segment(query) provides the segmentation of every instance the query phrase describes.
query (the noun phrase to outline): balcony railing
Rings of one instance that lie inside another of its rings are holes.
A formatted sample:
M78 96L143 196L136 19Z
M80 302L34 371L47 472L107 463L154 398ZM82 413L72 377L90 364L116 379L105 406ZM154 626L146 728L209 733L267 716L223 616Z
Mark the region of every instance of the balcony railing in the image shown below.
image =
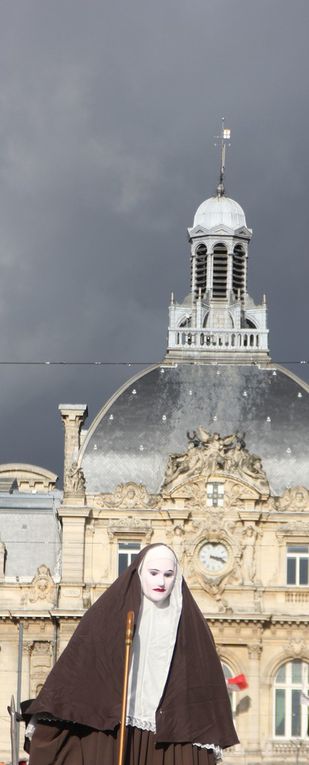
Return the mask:
M168 350L185 348L194 351L201 350L207 352L215 349L221 352L230 351L242 351L250 353L254 350L264 351L268 351L268 330L263 331L254 329L228 330L212 330L188 328L181 328L174 330L169 329L168 336Z

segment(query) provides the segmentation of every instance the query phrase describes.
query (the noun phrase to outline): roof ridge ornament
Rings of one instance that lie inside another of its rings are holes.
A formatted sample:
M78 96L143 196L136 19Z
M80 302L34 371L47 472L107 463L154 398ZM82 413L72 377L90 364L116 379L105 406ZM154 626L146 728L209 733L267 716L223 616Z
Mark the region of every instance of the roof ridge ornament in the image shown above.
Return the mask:
M231 130L224 127L225 118L223 116L221 119L221 134L215 138L218 142L221 150L220 155L220 170L219 183L217 187L217 197L220 198L225 195L225 188L224 183L225 169L226 147L227 145L230 146ZM218 146L217 142L214 146Z

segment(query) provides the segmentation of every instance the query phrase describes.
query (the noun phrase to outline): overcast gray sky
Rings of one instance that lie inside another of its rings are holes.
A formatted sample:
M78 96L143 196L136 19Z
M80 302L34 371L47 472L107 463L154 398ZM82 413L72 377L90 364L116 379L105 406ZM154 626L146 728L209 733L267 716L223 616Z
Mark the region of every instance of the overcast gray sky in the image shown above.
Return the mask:
M309 0L156 0L57 0L0 0L0 360L131 361L157 361L164 356L170 290L180 299L189 291L189 253L186 231L199 204L216 190L219 157L213 143L223 114L232 132L232 145L227 158L226 192L244 207L248 225L254 229L249 268L249 291L258 302L264 291L268 295L271 355L275 361L308 360L308 140ZM90 421L111 393L136 370L123 367L1 367L0 399L2 430L0 462L31 462L61 473L63 454L63 433L57 410L58 402L89 403ZM309 366L291 367L305 379L309 379Z

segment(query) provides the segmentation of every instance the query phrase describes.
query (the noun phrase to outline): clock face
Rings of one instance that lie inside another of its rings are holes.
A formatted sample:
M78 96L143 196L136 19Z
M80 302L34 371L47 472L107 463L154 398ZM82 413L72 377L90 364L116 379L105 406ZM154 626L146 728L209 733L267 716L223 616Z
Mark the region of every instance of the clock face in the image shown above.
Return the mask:
M223 543L219 542L206 542L201 548L199 552L199 556L200 560L203 565L209 572L214 573L218 573L222 571L226 565L228 561L228 551L226 547Z

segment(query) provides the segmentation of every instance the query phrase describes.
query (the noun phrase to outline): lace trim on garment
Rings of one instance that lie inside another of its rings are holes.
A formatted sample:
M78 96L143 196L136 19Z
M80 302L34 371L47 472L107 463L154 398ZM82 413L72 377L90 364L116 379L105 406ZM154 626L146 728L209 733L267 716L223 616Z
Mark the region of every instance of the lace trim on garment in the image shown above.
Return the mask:
M132 727L136 727L142 730L147 730L152 732L155 733L156 731L155 725L154 725L149 721L138 718L131 716L127 716L126 719L126 724L132 726Z
M213 750L217 762L218 762L223 759L223 753L221 747L217 745L213 744L202 744L194 742L193 745L202 748L204 748Z
M148 721L130 716L126 718L126 725L130 725L138 728L144 730L153 731L151 732L155 733L157 728ZM51 722L58 718L51 718L46 716L42 717L38 714L32 716L28 724L25 732L25 736L31 741L36 727L36 723L41 719L50 722ZM214 751L217 763L222 759L222 749L214 744L201 744L196 742L192 745L202 748L210 749Z
M26 737L31 741L36 727L37 719L36 715L33 715L30 719L25 731L25 737Z
M31 742L37 723L44 722L54 722L67 723L71 725L78 724L74 721L66 720L53 716L49 716L48 713L35 713L30 719L25 731L25 735Z
M155 726L148 721L137 718L130 716L126 716L126 724L131 726L136 727L142 730L146 730L151 731L155 733L156 731ZM213 751L217 762L221 761L223 756L221 747L214 744L201 744L196 742L192 745L202 748L205 748Z

